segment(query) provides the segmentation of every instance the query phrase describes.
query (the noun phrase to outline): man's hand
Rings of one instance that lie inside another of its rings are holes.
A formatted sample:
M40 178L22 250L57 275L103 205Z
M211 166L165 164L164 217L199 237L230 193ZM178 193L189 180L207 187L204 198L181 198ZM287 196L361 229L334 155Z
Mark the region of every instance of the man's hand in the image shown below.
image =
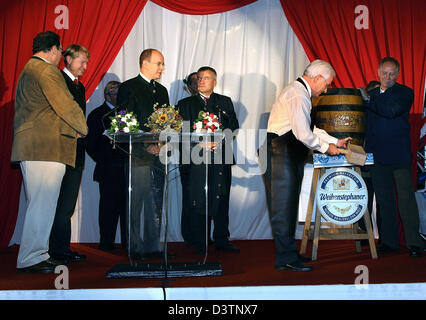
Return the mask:
M156 156L158 156L160 152L161 146L160 146L157 144L150 144L146 149L147 152Z
M339 155L341 153L337 146L334 144L330 144L328 149L327 149L326 153L330 155Z
M370 100L370 96L369 95L364 87L361 87L357 89L360 91L360 92L363 100L368 102Z
M342 148L347 148L347 146L348 142L352 140L351 136L346 138L342 139L339 139L336 145L338 145L336 146Z
M208 151L216 151L219 147L219 142L200 142L199 145L202 148L207 150Z

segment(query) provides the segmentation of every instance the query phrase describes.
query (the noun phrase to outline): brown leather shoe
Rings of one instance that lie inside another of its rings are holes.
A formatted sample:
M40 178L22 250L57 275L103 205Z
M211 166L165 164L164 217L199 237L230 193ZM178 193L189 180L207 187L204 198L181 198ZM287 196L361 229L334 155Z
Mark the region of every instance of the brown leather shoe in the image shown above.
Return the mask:
M55 269L58 264L53 261L49 258L49 259L43 261L37 264L27 267L21 268L17 268L17 271L21 273L54 273Z

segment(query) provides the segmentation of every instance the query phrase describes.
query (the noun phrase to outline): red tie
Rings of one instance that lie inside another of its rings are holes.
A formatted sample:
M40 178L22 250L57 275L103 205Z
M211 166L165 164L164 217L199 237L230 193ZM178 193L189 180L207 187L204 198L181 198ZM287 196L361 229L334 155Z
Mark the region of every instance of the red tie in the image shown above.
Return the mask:
M74 79L74 82L77 86L78 84L78 79Z

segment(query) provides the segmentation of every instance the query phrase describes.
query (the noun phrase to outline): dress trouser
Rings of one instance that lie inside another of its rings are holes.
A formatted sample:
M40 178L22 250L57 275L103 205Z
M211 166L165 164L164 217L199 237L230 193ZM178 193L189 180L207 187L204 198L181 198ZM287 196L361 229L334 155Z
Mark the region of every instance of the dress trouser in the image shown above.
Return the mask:
M296 262L299 258L295 236L295 231L297 222L299 203L299 199L304 172L304 165L307 153L307 148L294 138L291 132L283 136L268 133L268 155L270 164L266 170L266 178L270 177L271 194L270 197L270 210L269 210L272 232L276 249L275 256L275 266Z
M116 166L113 165L104 167L106 174L99 179L99 189L100 193L99 206L99 219L98 217L100 232L100 244L109 245L114 245L118 220L120 220L120 228L121 242L125 247L127 246L126 231L126 217L127 213L126 208L126 182L124 166Z
M213 235L215 246L219 247L228 245L229 241L229 202L232 174L231 165L209 165L208 178L208 210L206 218L205 197L205 188L199 189L191 185L191 181L186 172L182 172L181 178L183 191L182 235L187 243L201 249L206 249L206 232L210 232L212 219L214 224ZM193 175L202 180L202 186L205 184L204 176L196 176L199 168L204 174L205 166L203 163L200 167L193 166L192 171ZM196 207L191 206L192 201L191 192L199 193L200 197L195 197L200 205Z
M407 248L415 246L423 248L423 243L419 235L419 215L417 203L415 198L414 189L410 164L394 165L389 165L381 164L376 162L372 167L371 171L373 184L376 195L376 199L380 208L380 215L381 233L382 239L381 243L396 249L399 248L397 212L396 199L403 227ZM395 188L397 196L395 199Z
M79 191L82 177L83 167L72 167L67 165L65 173L62 182L56 210L55 217L51 232L49 246L49 254L62 254L69 251L71 236L71 218L74 213Z
M373 215L372 217L373 211L373 201L375 193L371 176L371 166L363 166L365 167L361 167L361 175L365 183L367 188L368 198L368 202L367 206L370 216L370 220L373 224ZM376 200L376 207L375 205L376 213L376 220L379 237L379 243L381 243L382 235L381 236L380 214L380 208ZM365 224L364 219L360 219L358 222L359 227L366 232L366 228Z
M162 219L163 198L164 186L164 167L161 163L157 156L151 164L139 164L133 163L132 172L132 188L131 203L130 234L129 242L130 250L130 256L134 255L141 255L149 253L161 251L161 243L160 238ZM128 165L125 170L128 172Z
M25 268L36 264L48 259L49 239L50 234L55 215L56 208L62 180L66 170L65 164L57 162L41 161L24 161L20 164L23 177L23 181L27 199L27 206L21 241L17 261L17 268Z

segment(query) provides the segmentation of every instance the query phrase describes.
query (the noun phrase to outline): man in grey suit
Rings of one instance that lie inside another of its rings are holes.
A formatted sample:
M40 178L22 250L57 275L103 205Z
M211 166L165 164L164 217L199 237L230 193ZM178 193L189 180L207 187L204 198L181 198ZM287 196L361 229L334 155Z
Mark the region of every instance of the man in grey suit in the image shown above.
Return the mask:
M18 80L15 102L14 131L11 162L20 162L24 186L28 201L21 242L17 262L18 272L29 272L52 273L57 265L62 263L51 258L48 253L50 232L54 219L57 202L66 165L75 166L77 138L87 135L87 126L83 112L70 93L58 66L62 53L62 49L59 35L50 31L38 34L33 41L33 55L24 68Z

